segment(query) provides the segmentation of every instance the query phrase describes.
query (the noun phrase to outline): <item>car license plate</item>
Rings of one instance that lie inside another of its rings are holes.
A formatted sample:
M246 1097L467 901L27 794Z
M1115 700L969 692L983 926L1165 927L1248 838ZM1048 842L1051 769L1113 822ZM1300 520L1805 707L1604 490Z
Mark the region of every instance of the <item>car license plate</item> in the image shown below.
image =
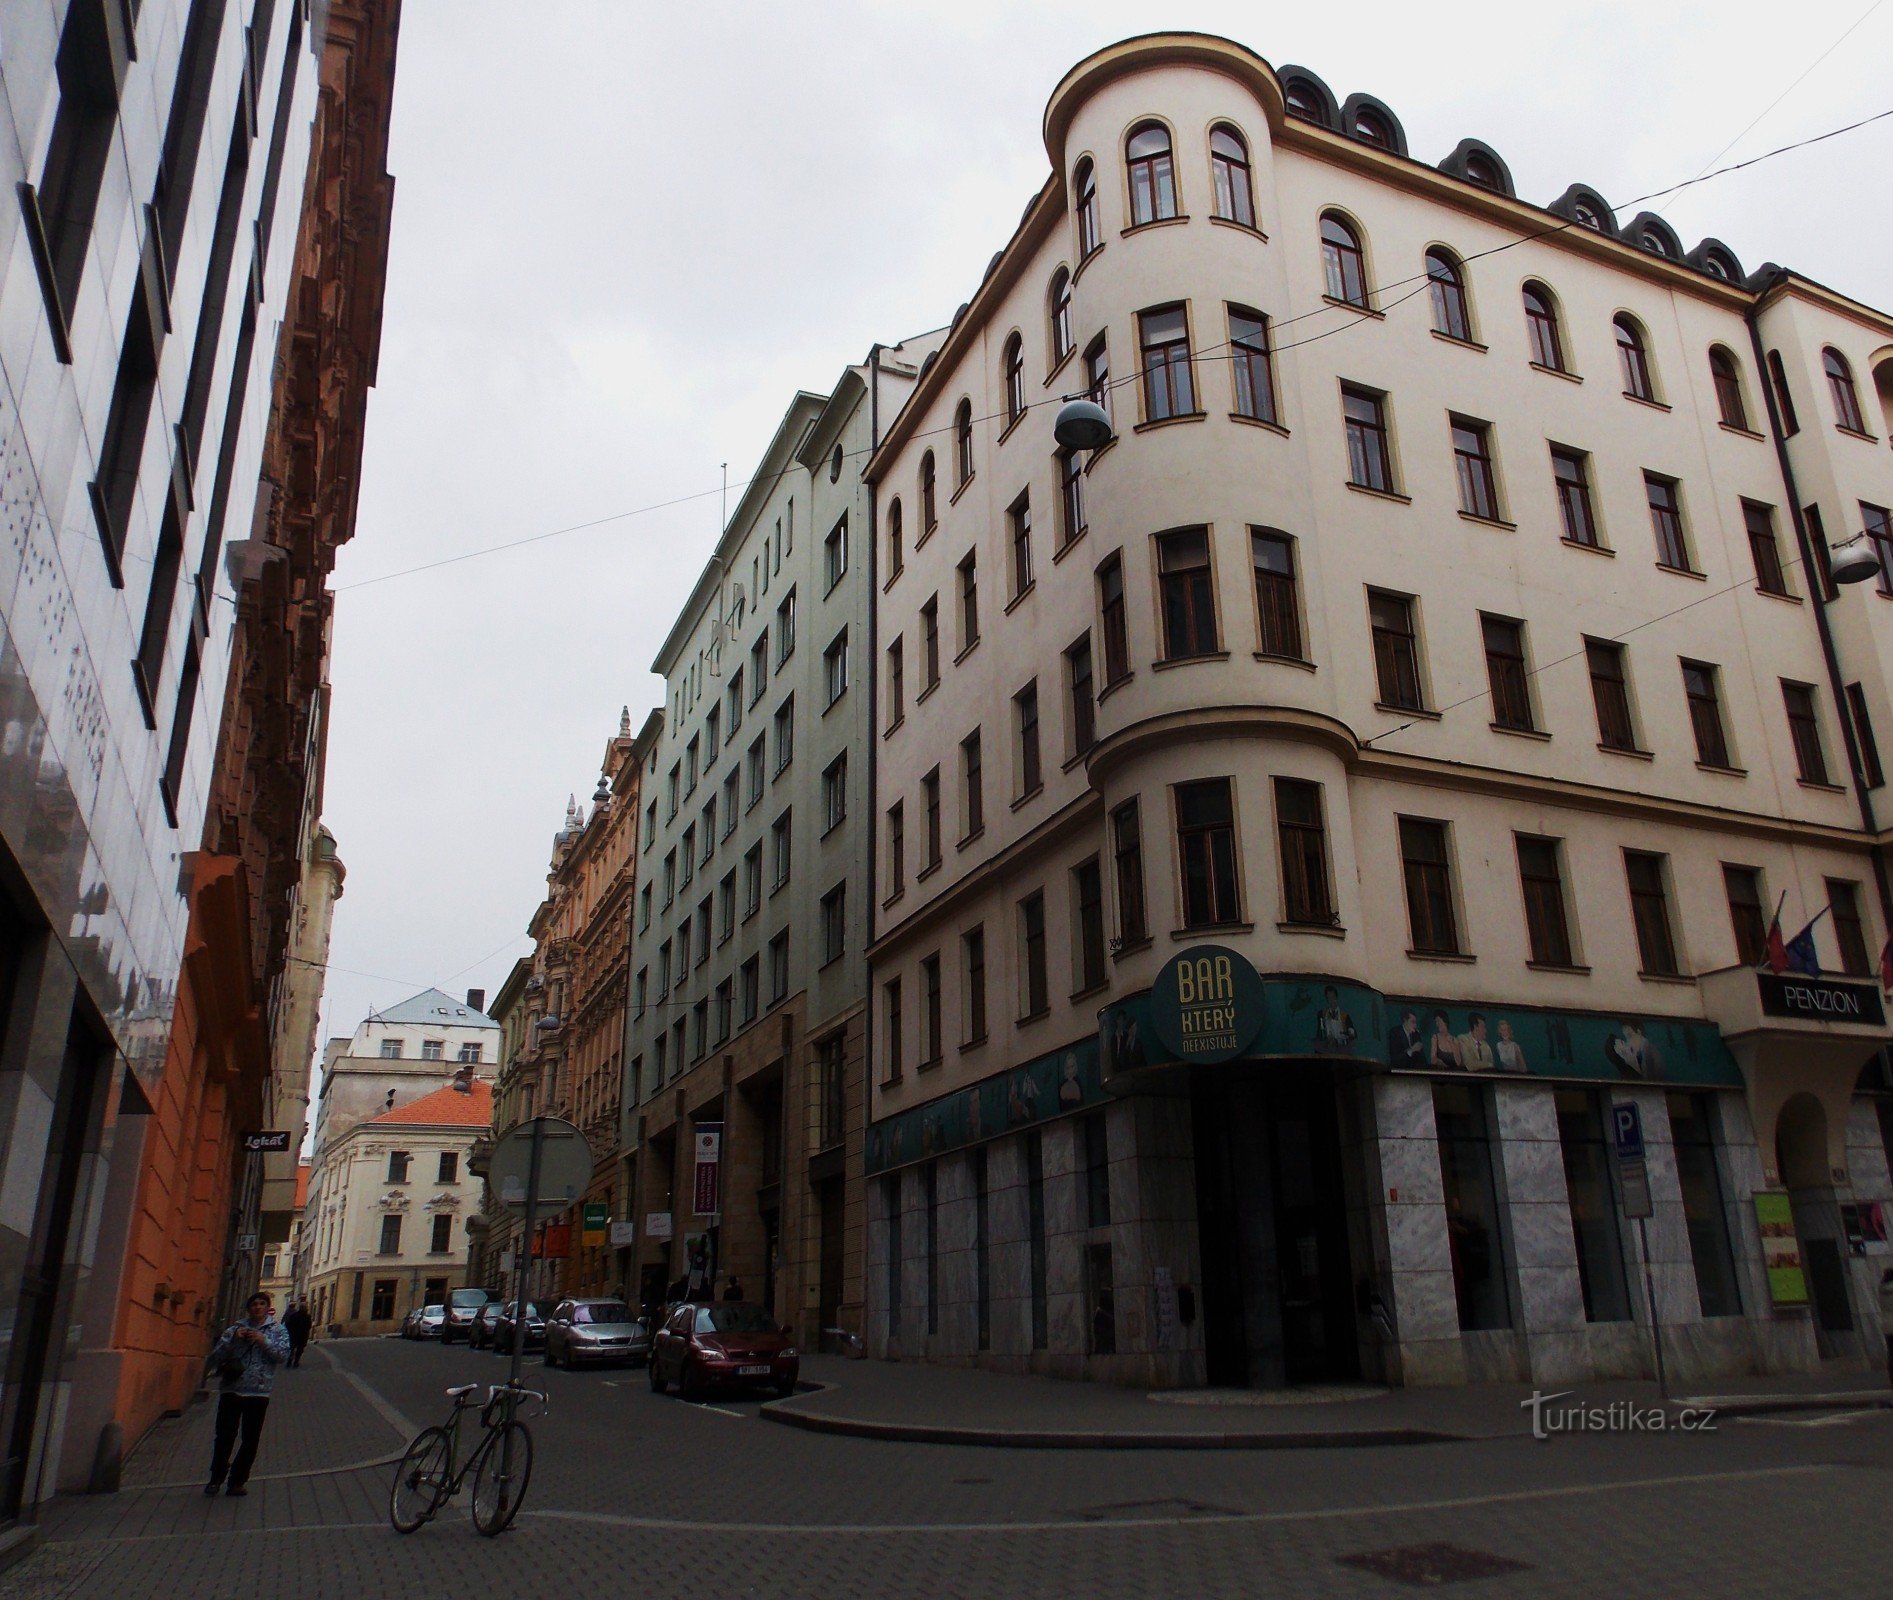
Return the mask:
M738 1370L738 1376L766 1376L770 1374L772 1368L767 1364L741 1366Z

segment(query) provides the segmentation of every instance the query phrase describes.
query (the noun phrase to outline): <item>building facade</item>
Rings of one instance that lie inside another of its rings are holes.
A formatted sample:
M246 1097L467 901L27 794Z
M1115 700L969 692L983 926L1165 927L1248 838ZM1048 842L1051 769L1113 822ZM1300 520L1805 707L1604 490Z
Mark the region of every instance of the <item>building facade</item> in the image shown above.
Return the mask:
M487 1139L477 1142L469 1158L470 1171L485 1182L494 1143L521 1120L526 1094L517 1066L528 1023L527 986L533 975L533 957L518 958L495 993L489 1014L499 1029L492 1132ZM518 1245L518 1221L502 1207L489 1185L483 1189L481 1214L471 1222L472 1283L503 1293L510 1284L510 1252Z
M309 1304L316 1325L336 1336L388 1334L415 1307L444 1302L450 1289L468 1285L468 1220L478 1211L481 1186L466 1165L474 1145L491 1131L492 1101L491 1079L478 1077L435 1089L420 1098L357 1123L333 1138L311 1176L312 1202L320 1179L321 1208L309 1207L304 1235Z
M625 1146L632 1154L636 1270L627 1292L656 1305L676 1281L736 1275L748 1294L796 1329L859 1328L862 1197L856 1149L864 1115L863 938L871 889L864 821L872 756L868 707L872 624L868 495L861 473L878 431L908 394L930 343L913 339L849 368L829 395L797 394L653 666L666 682L666 704L644 760L625 1093ZM716 1134L716 1184L699 1183L699 1134Z
M1205 35L1130 39L1073 67L1044 114L1050 174L874 455L877 618L867 1333L872 1351L1146 1384L1567 1382L1650 1370L1644 1239L1669 1369L1689 1382L1722 1373L1882 1364L1876 1297L1893 1115L1870 1089L1887 1032L1874 970L1888 930L1883 779L1872 728L1888 726L1893 582L1833 583L1851 535L1892 543L1893 318L1770 265L1750 275L1713 239L1690 250L1652 213L1623 222L1581 183L1545 207L1518 199L1499 153L1468 139L1436 166L1411 157L1392 109ZM1789 933L1811 919L1822 979L1758 974L1776 905ZM1086 393L1110 413L1102 449L1064 450L1052 430L1062 400ZM1615 1157L1619 1104L1640 1115L1643 1166Z

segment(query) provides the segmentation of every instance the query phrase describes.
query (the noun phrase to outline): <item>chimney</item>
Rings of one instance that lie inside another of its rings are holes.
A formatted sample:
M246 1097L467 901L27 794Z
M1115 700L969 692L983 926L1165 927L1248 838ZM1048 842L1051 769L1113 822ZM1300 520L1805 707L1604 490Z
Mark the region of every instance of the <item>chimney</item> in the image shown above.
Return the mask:
M478 988L466 990L466 1004L469 1009L484 1012L485 990Z

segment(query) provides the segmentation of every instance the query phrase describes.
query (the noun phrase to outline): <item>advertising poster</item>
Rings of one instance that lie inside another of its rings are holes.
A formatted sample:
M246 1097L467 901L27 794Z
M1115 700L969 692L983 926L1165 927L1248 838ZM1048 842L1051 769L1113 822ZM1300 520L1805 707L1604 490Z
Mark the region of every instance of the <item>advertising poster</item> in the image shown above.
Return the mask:
M1789 1196L1785 1193L1763 1192L1753 1196L1760 1234L1765 1268L1772 1302L1777 1309L1806 1307L1810 1302Z

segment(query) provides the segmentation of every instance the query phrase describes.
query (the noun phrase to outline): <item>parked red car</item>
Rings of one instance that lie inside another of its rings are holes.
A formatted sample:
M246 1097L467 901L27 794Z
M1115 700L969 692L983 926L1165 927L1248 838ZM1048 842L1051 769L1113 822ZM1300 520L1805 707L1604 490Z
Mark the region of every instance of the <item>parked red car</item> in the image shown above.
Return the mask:
M647 1370L652 1391L662 1393L674 1381L685 1399L697 1399L713 1388L768 1387L784 1398L794 1392L799 1374L799 1356L786 1331L777 1326L762 1307L737 1301L714 1304L689 1304L676 1307L655 1336Z

